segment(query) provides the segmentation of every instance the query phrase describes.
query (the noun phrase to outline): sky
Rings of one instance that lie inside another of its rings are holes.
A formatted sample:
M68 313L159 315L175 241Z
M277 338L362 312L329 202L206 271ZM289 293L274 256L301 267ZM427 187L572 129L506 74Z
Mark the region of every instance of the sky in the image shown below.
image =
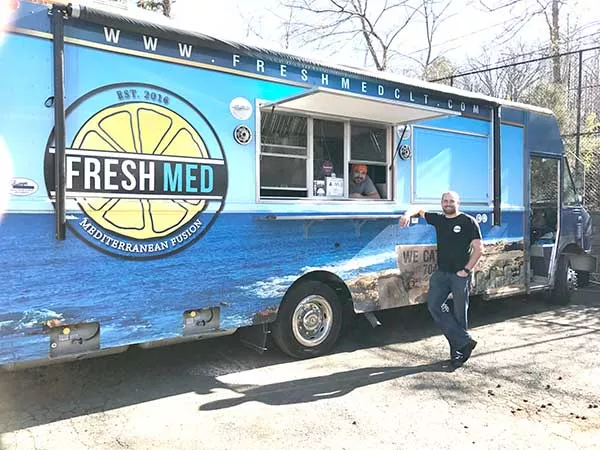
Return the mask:
M478 58L484 53L490 60L504 60L506 52L521 42L528 51L538 49L547 45L549 34L545 18L541 15L528 22L517 36L503 35L502 31L514 18L522 15L527 8L537 8L538 0L518 0L515 5L491 13L485 10L484 5L492 6L504 3L515 3L513 0L447 0L451 3L444 15L444 19L435 34L433 44L433 57L444 56L460 67L471 58ZM289 10L284 6L285 0L174 0L171 20L174 24L213 36L278 49L284 48L282 18L289 16ZM583 48L591 47L595 38L595 45L600 45L600 0L566 0L566 5L561 8L561 32L578 27L585 39L577 42ZM366 56L365 50L352 43L331 43L322 48L292 40L287 50L293 53L340 64L359 66L368 66L373 63ZM423 19L413 20L398 37L398 49L404 56L393 61L392 70L402 70L407 67L418 67L418 60L422 61L427 47ZM399 8L392 14L386 13L384 25L388 29L395 28L409 10ZM127 3L130 10L139 11L135 6L137 0L78 0L83 3ZM374 10L385 2L391 4L391 0L369 0L369 9ZM302 20L303 16L296 12L294 16L295 21ZM1 5L15 0L0 0ZM325 4L328 0L315 0Z
M238 41L248 41L248 33L254 42L270 46L281 47L281 23L270 10L281 16L286 17L286 8L281 6L281 0L223 0L217 1L197 0L176 0L172 15L175 22L207 34L223 37ZM524 9L536 4L536 0L524 0L513 7L492 13L486 12L481 2L485 2L489 5L509 0L452 0L451 5L445 14L446 18L434 36L434 56L442 55L458 62L480 55L485 46L487 54L499 55L506 50L506 39L501 38L503 29L511 18L523 13ZM582 35L600 34L600 0L569 0L561 17L561 29L576 27L582 28ZM296 53L306 53L335 62L358 64L356 49L351 46L332 46L327 49L316 49L312 47L293 45L289 48ZM418 60L426 47L423 21L415 23L400 35L402 42L402 52ZM523 29L519 36L528 47L539 48L548 40L548 27L543 16L538 16ZM403 64L411 64L410 59L405 59ZM515 44L519 39L512 39L508 41ZM370 0L371 6L379 0ZM249 23L253 32L249 33ZM258 40L256 34L263 38Z

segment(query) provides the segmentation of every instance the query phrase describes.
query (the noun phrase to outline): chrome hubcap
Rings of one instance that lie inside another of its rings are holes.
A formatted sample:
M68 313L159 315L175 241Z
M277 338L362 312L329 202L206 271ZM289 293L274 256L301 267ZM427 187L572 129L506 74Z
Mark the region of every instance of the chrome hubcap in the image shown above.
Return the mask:
M295 338L302 346L313 347L319 345L329 336L333 323L333 312L330 303L323 297L319 295L310 295L299 302L294 311L292 319L292 330Z

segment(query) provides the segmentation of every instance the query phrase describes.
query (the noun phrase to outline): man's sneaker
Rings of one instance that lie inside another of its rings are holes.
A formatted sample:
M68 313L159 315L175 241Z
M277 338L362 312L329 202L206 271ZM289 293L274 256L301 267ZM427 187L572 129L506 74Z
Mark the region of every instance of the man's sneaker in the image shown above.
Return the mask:
M470 339L466 345L460 349L453 352L451 359L451 366L454 368L458 368L462 366L470 357L473 350L477 346L477 341Z
M460 351L462 354L462 359L463 363L467 361L471 355L472 351L473 351L477 344L477 341L470 339L468 343L462 348L461 347Z
M457 354L454 355L450 361L450 366L454 369L456 369L462 366L464 362L462 360L462 355L461 355L457 353Z

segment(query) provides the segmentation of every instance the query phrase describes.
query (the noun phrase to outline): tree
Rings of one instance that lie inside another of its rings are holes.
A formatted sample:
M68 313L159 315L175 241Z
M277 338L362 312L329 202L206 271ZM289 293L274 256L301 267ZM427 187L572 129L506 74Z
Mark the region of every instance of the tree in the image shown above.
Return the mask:
M424 40L426 46L410 53L406 53L396 50L393 51L394 55L410 60L418 65L418 71L411 68L402 71L407 75L417 77L426 80L431 80L449 76L455 73L455 69L452 65L447 57L440 55L434 56L435 38L439 30L440 25L447 19L452 0L421 0L420 4L414 19L414 28L424 31ZM419 31L416 35L420 35Z
M160 12L167 17L171 17L171 8L175 0L137 0L137 6L147 10Z
M502 35L502 44L511 40L533 19L538 16L543 17L548 28L548 49L549 53L553 58L553 83L561 83L562 79L561 72L561 61L560 56L562 44L560 29L560 12L562 7L567 4L565 0L480 0L481 5L490 13L495 13L502 12L509 15L513 19L505 21L505 25Z
M562 85L547 81L539 80L536 84L529 89L522 98L522 102L550 109L554 112L559 125L560 130L562 135L571 134L575 129L575 117L571 109L567 107L568 99L564 88Z
M592 165L597 165L596 170L600 169L600 164L598 164L598 155L600 152L600 116L595 113L589 113L584 119L584 128L582 133L581 154L586 169L592 168ZM599 180L599 187L600 185L600 179L597 175L594 179Z
M423 79L431 79L430 76L439 71L448 69L447 64L447 60L442 61L434 68L430 67L439 59L433 57L434 35L443 21L446 12L450 6L451 0L422 0L422 7L419 12L423 17L425 27L427 47L425 51L425 56L421 64L423 69L422 76Z
M266 18L270 19L279 24L275 30L278 37L281 42L284 49L289 49L291 48L294 35L295 26L294 9L288 6L283 9L283 11L274 10L270 8L266 9ZM259 30L265 29L264 28L262 23L265 18L265 15L261 14L258 18L253 16L247 22L247 29L246 36L248 37L253 35L261 39L266 39L264 32ZM240 10L240 14L243 18L246 15Z
M577 151L576 144L573 139L568 140L566 146L571 162L571 166L579 192L585 194L585 202L588 207L596 211L600 211L600 161L598 157L600 153L600 117L593 112L583 118L583 128L580 138L579 156L577 156Z
M364 49L377 70L383 71L388 69L393 55L393 46L398 42L400 34L407 27L419 10L421 2L416 0L382 0L374 3L367 0L283 0L285 6L294 12L295 22L290 34L305 44L312 44L317 43L321 46L335 45L338 50L340 46L349 42L358 43L360 48Z
M457 86L489 95L513 101L525 101L531 90L535 88L544 77L544 61L527 62L527 57L522 55L527 53L527 45L518 42L492 60L491 56L492 52L487 49L483 49L481 56L468 59L468 65L472 69L456 79ZM498 64L498 61L513 61L509 64ZM479 69L482 67L494 67L491 69ZM539 102L532 102L538 105Z
M428 80L433 80L446 78L446 79L457 73L458 73L457 67L447 58L443 56L439 56L432 60L427 66L423 68L423 79Z

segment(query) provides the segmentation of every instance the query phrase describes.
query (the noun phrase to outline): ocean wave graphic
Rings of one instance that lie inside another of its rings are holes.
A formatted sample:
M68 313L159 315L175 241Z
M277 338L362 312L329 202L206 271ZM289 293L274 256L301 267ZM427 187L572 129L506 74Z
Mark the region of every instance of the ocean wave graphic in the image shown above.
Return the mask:
M63 319L63 315L52 310L44 308L37 309L31 309L20 312L4 314L0 315L0 334L5 334L12 333L16 331L21 332L25 332L38 329L39 331L44 323L52 319L61 320Z
M371 267L381 265L396 260L397 256L396 251L387 251L389 252L367 255L359 254L347 260L338 262L330 265L318 266L307 266L302 269L302 274L318 270L325 270L337 274L341 279L349 278L358 275L359 270L362 274Z
M325 263L321 265L311 265L303 267L297 272L271 277L241 288L248 294L263 299L281 299L287 290L297 279L306 274L315 271L327 271L335 274L343 280L350 280L362 275L371 275L383 270L397 268L397 262L398 254L397 247L420 245L435 245L435 241L431 243L429 237L432 233L431 227L425 226L402 229L396 224L386 227L374 238L366 244L364 248L350 258L331 263ZM502 242L509 243L522 241L522 237L512 238L507 237L485 240L485 244L490 245Z
M377 270L368 270L396 260L396 252L387 252L385 253L367 256L356 256L350 259L329 265L315 266L307 266L303 268L298 273L272 277L265 280L258 281L248 286L242 287L243 290L249 294L263 299L272 298L281 298L293 282L305 274L315 271L327 271L335 274L345 280L359 276L377 272Z
M280 299L295 280L308 273L315 271L326 271L335 274L344 280L352 279L360 275L366 275L388 268L396 267L397 254L395 248L398 237L399 226L395 225L388 225L370 241L356 254L349 258L334 262L320 265L311 265L303 267L297 272L268 278L241 288L248 294L264 299Z

